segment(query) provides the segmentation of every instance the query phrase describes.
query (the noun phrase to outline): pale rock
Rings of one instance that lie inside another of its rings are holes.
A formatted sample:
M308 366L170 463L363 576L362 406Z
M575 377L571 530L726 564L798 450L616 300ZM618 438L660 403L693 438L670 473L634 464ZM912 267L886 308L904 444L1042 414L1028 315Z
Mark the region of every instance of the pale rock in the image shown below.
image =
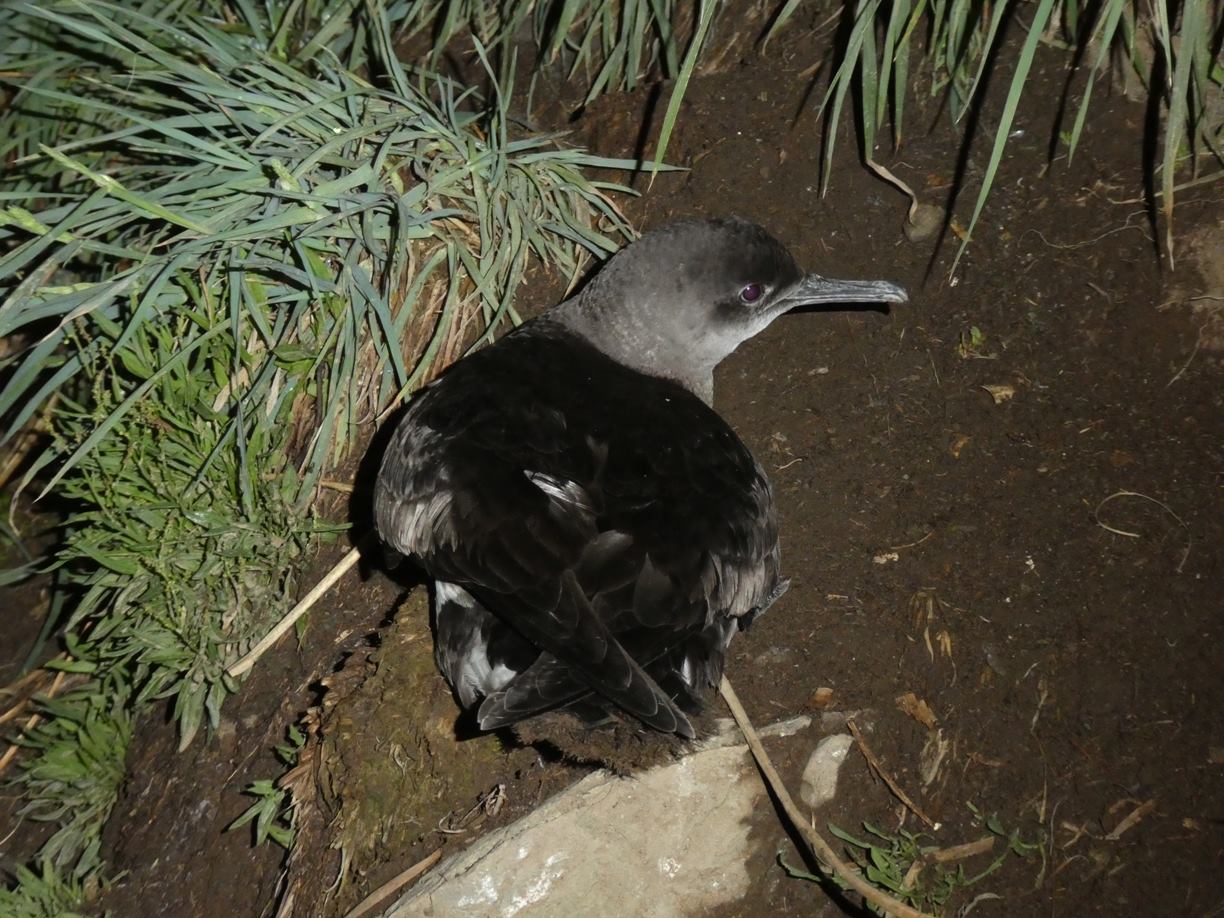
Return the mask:
M800 787L800 797L811 809L817 809L835 798L839 772L854 741L850 734L840 733L828 736L821 740L812 753L804 769Z
M748 749L727 735L677 762L625 779L602 772L593 773L513 824L495 831L440 864L385 913L393 918L460 916L564 916L610 914L663 918L700 914L743 898L749 888L750 831L754 814L776 818ZM810 726L810 718L803 717L760 731L765 736L790 736Z

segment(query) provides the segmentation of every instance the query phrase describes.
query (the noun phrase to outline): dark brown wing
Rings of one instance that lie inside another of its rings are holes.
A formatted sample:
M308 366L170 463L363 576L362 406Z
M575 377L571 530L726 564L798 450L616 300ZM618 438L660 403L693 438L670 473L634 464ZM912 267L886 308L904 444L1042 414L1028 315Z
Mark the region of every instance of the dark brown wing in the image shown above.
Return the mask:
M694 672L709 678L712 657L720 673L722 652L737 619L760 606L777 586L776 530L768 484L749 452L714 412L681 387L624 369L580 341L547 328L526 328L460 363L415 402L391 439L376 488L375 513L382 538L399 551L417 555L435 578L461 585L486 609L543 651L535 663L480 706L482 726L500 726L573 700L593 691L658 729L689 734L689 725L674 697L695 686Z

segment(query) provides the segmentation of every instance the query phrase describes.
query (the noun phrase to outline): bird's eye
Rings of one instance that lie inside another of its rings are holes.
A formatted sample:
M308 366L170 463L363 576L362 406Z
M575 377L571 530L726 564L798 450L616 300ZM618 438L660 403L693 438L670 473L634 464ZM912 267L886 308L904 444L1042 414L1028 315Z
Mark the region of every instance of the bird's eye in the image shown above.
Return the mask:
M745 303L753 303L760 299L764 290L761 285L757 283L749 283L742 288L739 295L741 300Z

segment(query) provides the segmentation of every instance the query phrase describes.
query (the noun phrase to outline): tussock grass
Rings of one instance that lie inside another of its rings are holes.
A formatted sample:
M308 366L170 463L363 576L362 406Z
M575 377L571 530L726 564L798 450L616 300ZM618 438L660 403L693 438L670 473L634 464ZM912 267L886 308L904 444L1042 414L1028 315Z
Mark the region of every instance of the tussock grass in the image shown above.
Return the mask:
M963 254L987 200L1039 47L1044 44L1067 50L1074 67L1066 87L1068 95L1080 85L1073 77L1081 74L1084 85L1078 104L1067 103L1075 118L1062 137L1071 156L1081 141L1095 88L1111 75L1138 76L1159 115L1148 126L1161 153L1148 164L1160 194L1166 232L1166 249L1171 258L1176 166L1187 159L1197 172L1202 154L1211 155L1224 168L1220 152L1224 121L1224 66L1219 58L1224 35L1224 4L1217 0L1190 0L1180 5L1161 0L1148 4L1117 0L1088 3L1072 0L974 4L958 0L855 0L846 4L847 36L838 51L829 87L820 108L828 116L823 183L825 187L846 101L855 99L864 159L873 166L881 133L890 125L894 145L899 147L905 134L905 101L914 88L917 65L929 75L929 92L944 101L953 120L967 127L989 73L1005 76L1007 91L968 228L952 270ZM802 0L786 0L773 24L771 35L794 16ZM1024 35L1015 54L1002 54L1002 38L1007 30ZM916 65L912 58L916 37L925 45L926 57ZM1050 123L1051 134L1062 126Z
M542 64L561 64L567 80L580 80L586 84L586 103L607 91L630 90L650 74L674 79L679 73L677 26L684 27L685 5L670 0L489 0L411 0L394 10L402 33L428 32L433 48L432 63L460 36L470 32L489 48L503 48L529 35Z
M338 527L313 519L311 506L321 477L374 419L446 362L515 319L513 295L533 260L573 276L587 254L611 252L631 234L608 194L617 187L588 179L587 169L628 165L560 147L553 136L512 136L503 99L483 99L443 79L405 68L394 58L387 10L380 5L209 6L211 17L177 4L128 6L98 0L9 4L0 39L11 38L3 70L15 94L0 120L9 165L0 196L0 332L12 345L3 359L0 416L8 442L48 408L53 439L31 462L23 482L53 496L66 513L64 541L53 562L59 592L72 596L66 626L70 669L87 677L72 693L41 705L48 722L21 740L32 749L19 778L28 816L60 824L42 862L83 882L97 875L99 828L114 801L133 717L153 700L170 700L184 747L238 686L224 670L259 638L293 592L295 564L315 538ZM22 877L37 898L39 874Z

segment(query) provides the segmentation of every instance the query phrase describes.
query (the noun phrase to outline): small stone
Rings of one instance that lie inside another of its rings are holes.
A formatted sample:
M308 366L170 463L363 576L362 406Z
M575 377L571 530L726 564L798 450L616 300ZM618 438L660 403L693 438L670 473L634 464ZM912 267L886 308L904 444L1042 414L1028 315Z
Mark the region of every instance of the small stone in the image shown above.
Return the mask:
M834 691L831 687L823 686L816 689L808 701L807 707L811 710L822 711L829 707L833 698Z
M823 739L812 753L805 767L800 787L800 797L809 807L816 809L832 800L836 795L838 774L854 741L850 734L834 734Z
M928 204L917 204L907 216L903 229L904 234L910 242L919 242L932 237L938 233L945 219L945 213L941 208Z

